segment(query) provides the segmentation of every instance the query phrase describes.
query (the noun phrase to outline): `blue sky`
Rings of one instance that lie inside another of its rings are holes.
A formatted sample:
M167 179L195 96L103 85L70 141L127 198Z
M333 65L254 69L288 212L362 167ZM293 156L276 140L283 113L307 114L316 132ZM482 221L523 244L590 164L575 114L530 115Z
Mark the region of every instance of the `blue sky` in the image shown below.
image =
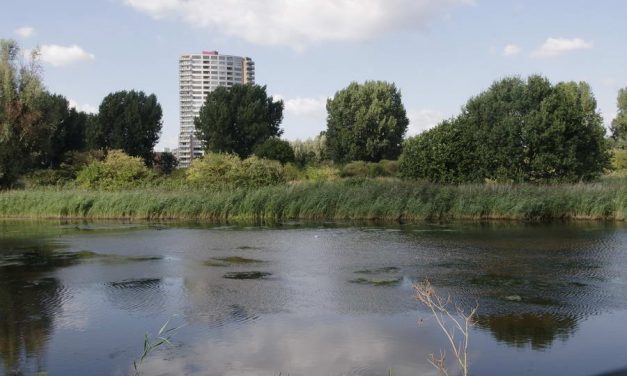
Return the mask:
M586 81L591 84L601 111L608 125L616 111L616 96L619 88L627 86L627 2L623 0L516 1L460 0L57 0L8 0L0 14L0 37L16 39L24 49L41 47L45 82L50 90L64 95L79 108L94 111L105 95L116 90L135 89L156 94L164 110L164 127L158 149L176 146L178 131L178 58L179 54L213 50L228 54L251 56L256 61L256 83L267 86L269 94L280 96L286 103L283 126L286 139L313 137L325 128L325 99L352 81L383 80L394 82L401 89L410 120L410 134L418 133L457 113L468 98L486 88L496 79L509 75L543 74L554 82L567 80Z

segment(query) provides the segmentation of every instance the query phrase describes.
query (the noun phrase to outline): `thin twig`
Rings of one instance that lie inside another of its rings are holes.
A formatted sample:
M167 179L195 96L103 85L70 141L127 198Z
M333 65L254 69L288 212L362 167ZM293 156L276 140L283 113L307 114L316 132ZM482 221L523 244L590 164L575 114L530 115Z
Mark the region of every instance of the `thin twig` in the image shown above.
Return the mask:
M478 302L468 315L458 306L454 304L456 315L452 314L450 307L453 303L450 294L444 299L436 293L429 280L425 280L424 282L414 285L417 300L429 308L438 325L446 336L452 351L459 366L463 376L468 376L468 358L469 334L470 328L474 325L478 307ZM429 355L428 360L440 373L441 375L448 376L448 372L445 362L445 351L441 350L439 358L432 354ZM457 332L461 333L461 339L456 342L455 337ZM447 325L445 321L452 322L453 325Z

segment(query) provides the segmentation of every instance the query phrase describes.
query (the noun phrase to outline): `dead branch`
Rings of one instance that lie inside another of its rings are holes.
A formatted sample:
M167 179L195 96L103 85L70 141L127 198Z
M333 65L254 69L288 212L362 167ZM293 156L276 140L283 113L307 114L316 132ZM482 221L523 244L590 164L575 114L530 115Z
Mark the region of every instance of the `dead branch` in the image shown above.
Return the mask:
M417 300L429 308L438 325L445 335L463 376L468 376L468 356L469 334L470 329L475 323L478 306L478 304L468 313L453 303L450 295L445 299L437 294L429 280L414 285ZM445 366L445 360L446 352L441 350L440 356L436 357L434 354L430 354L428 360L442 375L448 376L448 371ZM462 336L458 342L455 337L458 332Z

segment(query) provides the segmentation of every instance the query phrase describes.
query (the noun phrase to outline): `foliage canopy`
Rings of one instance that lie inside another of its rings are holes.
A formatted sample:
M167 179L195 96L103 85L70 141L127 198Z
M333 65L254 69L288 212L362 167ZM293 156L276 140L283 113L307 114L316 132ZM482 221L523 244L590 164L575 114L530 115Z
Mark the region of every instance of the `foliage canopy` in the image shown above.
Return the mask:
M17 43L11 40L0 40L0 188L14 185L19 176L31 169L49 167L58 167L65 153L69 151L80 150L84 147L83 139L86 115L69 108L69 103L64 97L48 93L44 88L40 74L39 57L38 51L34 50L25 63L20 62L20 49Z
M363 84L352 83L344 89L337 92L333 98L327 101L327 109L328 115L327 122L326 139L329 155L333 161L342 163L358 160L377 162L383 159L396 159L401 151L402 141L409 123L406 112L401 100L401 94L394 84L381 81L367 81Z
M400 171L404 177L421 178L444 183L481 182L485 180L542 182L591 180L599 176L609 166L610 154L601 115L597 112L596 101L587 83L564 82L553 85L545 78L531 75L526 81L512 76L496 82L487 90L469 100L458 117L443 122L436 127L407 141L400 159Z
M257 157L271 160L275 160L281 162L282 164L291 163L295 161L294 151L288 141L283 140L276 138L270 138L255 147L254 153Z
M279 137L283 132L280 128L280 124L283 118L283 102L274 100L266 94L266 86L248 85L235 85L229 88L220 86L208 94L198 116L195 120L198 138L204 143L207 152L222 153L233 153L245 158L252 154L256 146L273 137Z
M107 95L100 104L97 119L92 126L89 143L92 148L99 148L108 150L117 149L122 150L128 155L142 158L146 165L152 165L154 147L158 141L162 126L162 110L155 94L147 95L141 91L120 91Z

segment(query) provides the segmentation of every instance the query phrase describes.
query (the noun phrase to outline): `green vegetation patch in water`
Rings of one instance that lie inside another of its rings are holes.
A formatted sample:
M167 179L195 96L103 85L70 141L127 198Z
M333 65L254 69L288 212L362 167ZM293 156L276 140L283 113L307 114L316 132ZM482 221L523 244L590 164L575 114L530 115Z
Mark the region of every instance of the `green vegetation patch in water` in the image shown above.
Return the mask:
M56 252L56 257L69 259L72 260L93 260L98 259L106 262L113 263L135 262L158 261L164 258L160 256L127 256L108 254L99 253L91 251L86 250L82 250L78 252Z
M126 256L107 254L95 253L97 252L83 250L79 252L75 253L70 252L64 253L72 258L83 259L83 260L94 259L100 259L107 262L117 263L130 262L135 262L156 261L164 259L160 256Z
M390 267L384 267L376 269L367 269L355 271L354 273L363 274L378 274L391 273L395 273L399 272L400 268L392 266Z
M252 271L247 271L245 272L230 272L223 275L223 278L230 279L238 279L242 280L255 279L262 279L271 275L273 274L268 272Z
M208 260L203 262L203 265L210 267L225 267L230 266L230 265L224 262L217 261L212 259L213 260Z
M161 260L164 258L160 256L123 256L119 258L124 261L134 261L138 262L147 261L154 261Z
M82 250L76 253L76 257L80 259L87 259L96 257L100 257L102 256L95 252L86 250Z
M255 259L247 258L236 256L228 256L230 257L218 258L213 258L204 262L204 266L218 267L222 267L238 265L246 265L264 263L264 261Z
M348 281L351 283L362 284L366 285L379 286L391 286L396 285L400 283L402 279L400 278L375 279L358 278Z
M214 258L214 260L225 262L231 264L245 264L262 263L263 261L255 259L246 258L237 256L229 256L231 257L219 258Z
M45 247L40 248L34 248L31 250L17 254L0 255L0 268L7 267L17 267L36 266L40 267L57 266L68 266L83 261L96 258L101 256L95 252L87 251L72 252L51 250Z

